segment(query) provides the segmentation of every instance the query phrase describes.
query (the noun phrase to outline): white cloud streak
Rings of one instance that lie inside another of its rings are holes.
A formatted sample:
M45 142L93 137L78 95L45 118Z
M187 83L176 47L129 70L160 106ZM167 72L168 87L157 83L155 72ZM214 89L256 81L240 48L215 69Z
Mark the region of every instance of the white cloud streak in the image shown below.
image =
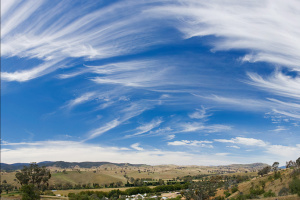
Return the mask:
M115 3L96 10L91 10L93 3L88 3L80 7L72 7L71 3L66 4L63 2L54 5L47 1L35 1L31 0L26 2L18 1L1 1L1 14L3 22L1 25L1 56L8 57L18 56L24 58L36 58L45 62L43 65L24 70L22 73L18 71L9 73L5 71L2 72L5 81L27 81L46 74L64 66L49 66L48 61L54 62L71 58L97 59L128 54L147 48L147 46L159 43L163 40L156 40L150 41L146 39L153 36L153 28L146 17L141 16L142 8L148 5L132 1ZM98 78L98 82L106 82L109 80ZM115 77L115 82L119 82L119 78ZM22 78L28 74L30 78ZM48 10L44 10L46 6ZM49 69L46 72L45 68ZM68 76L61 76L65 78Z
M280 100L272 98L268 98L269 102L277 106L273 106L272 110L276 113L299 120L300 118L300 103L299 105L300 97L300 78L297 72L294 76L285 74L282 72L277 70L271 75L267 77L263 77L257 74L252 73L248 73L250 80L248 83L268 92L268 93L273 94L281 97L279 98L284 98L285 102Z
M295 146L288 146L273 144L264 141L259 139L251 138L237 137L229 140L225 139L217 139L213 140L216 142L227 143L237 144L244 147L250 147L261 148L266 154L264 155L270 155L269 159L270 158L274 158L272 159L277 160L283 164L285 163L285 161L298 159L300 150L300 144L296 144ZM229 147L235 148L239 147L235 145L233 146L226 146ZM252 150L248 150L246 151L250 151Z
M242 145L251 146L265 147L269 144L261 140L252 138L236 137L237 138L233 138L229 140L225 139L216 139L213 141L224 143L230 143Z
M182 32L187 39L196 36L204 36L213 35L219 38L213 42L214 50L245 49L251 52L244 57L243 60L252 62L261 61L269 62L277 64L289 66L293 68L299 68L300 56L300 40L298 36L300 33L300 25L296 19L300 19L300 1L292 0L283 1L279 0L267 0L245 1L234 0L230 1L215 0L207 1L187 0L187 1L166 5L152 9L150 13L154 14L158 17L170 17L174 21L174 26Z
M193 113L189 114L189 117L192 119L204 119L212 115L208 114L207 113L206 108L202 106L202 108L200 109L195 109L197 110Z
M102 161L106 161L118 163L149 164L155 165L164 164L191 165L221 165L237 163L242 163L261 162L271 164L276 160L282 163L289 160L294 160L299 156L300 144L293 146L274 145L266 146L266 155L234 156L225 152L227 157L222 157L222 154L218 154L214 153L210 154L195 154L179 151L151 150L142 148L131 150L129 148L125 147L104 146L73 141L37 141L27 143L23 142L19 143L6 143L4 148L1 149L1 161L8 164L20 162L22 163L37 162L45 161L45 157L49 161L56 161L63 160L67 162ZM138 144L134 144L131 146L141 148ZM74 152L78 152L75 155Z
M141 148L139 143L135 143L130 146L130 147L134 149L139 151L143 151L144 150L142 147Z
M191 140L192 141L186 140L180 140L182 141L178 141L168 142L168 145L173 146L193 146L200 147L213 148L213 145L210 144L213 142L209 141L205 141Z
M3 81L12 81L25 82L31 80L49 73L54 71L59 68L62 68L67 67L67 63L66 61L62 61L58 59L59 60L54 60L43 63L38 66L34 67L30 69L23 70L19 70L14 72L1 72L1 77Z
M240 147L235 145L231 145L233 146L227 146L225 147L231 148L240 149Z
M139 132L137 132L131 135L127 135L126 137L129 137L141 135L150 131L153 129L158 127L162 122L163 124L163 120L160 118L157 119L154 119L150 122L146 124L140 126L135 129Z
M131 103L117 113L121 116L108 122L103 125L103 124L99 127L90 131L88 134L87 138L84 140L82 141L86 141L92 139L101 135L119 126L128 120L135 117L140 115L141 114L145 111L152 108L157 102L146 102L142 101L138 102L135 102Z
M94 98L96 94L95 92L87 92L89 93L85 93L78 97L74 99L69 101L65 107L72 108L76 106L84 103Z
M100 127L90 131L89 134L88 138L83 141L89 140L101 135L106 132L112 129L113 129L118 126L122 123L122 122L118 120L120 119L115 119L113 120L109 122L108 122L102 126L100 126Z
M181 123L180 125L182 129L181 132L190 132L201 131L205 131L210 133L226 131L231 130L231 126L218 124L208 125L204 125L206 124L195 122L191 122L193 123Z
M288 75L286 75L281 72L277 71L273 75L266 78L265 79L257 74L252 73L248 73L251 82L248 83L251 84L261 88L270 92L278 94L285 97L294 98L298 100L300 100L300 89L299 91L300 85L300 77L298 76L293 77Z
M212 155L203 155L187 153L187 152L178 151L150 150L141 148L138 143L131 145L134 150L131 150L125 147L117 147L96 145L94 144L83 143L72 141L41 141L36 144L32 143L16 145L12 148L7 145L5 149L1 148L1 158L3 163L7 163L9 164L19 162L25 163L28 162L42 162L46 157L48 161L54 161L63 160L67 162L102 161L106 161L118 163L147 164L157 165L164 164L191 165L215 165L236 163L240 163L241 161L237 162L228 158L221 159ZM75 155L74 152L78 152Z

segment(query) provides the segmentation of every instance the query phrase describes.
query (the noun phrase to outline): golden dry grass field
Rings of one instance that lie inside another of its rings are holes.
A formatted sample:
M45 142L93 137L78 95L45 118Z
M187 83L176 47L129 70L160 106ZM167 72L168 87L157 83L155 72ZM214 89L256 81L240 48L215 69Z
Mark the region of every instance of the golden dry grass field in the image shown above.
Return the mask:
M149 178L157 180L160 179L171 179L179 177L179 178L190 175L211 174L211 175L222 172L228 172L224 174L231 175L245 175L245 171L248 171L247 175L256 175L257 173L245 168L241 167L215 167L193 166L179 166L171 165L149 166L133 167L135 166L126 167L122 167L110 164L111 165L104 165L97 167L87 169L83 168L74 168L64 169L53 167L48 167L51 171L52 176L50 180L50 185L58 184L62 184L69 183L73 185L76 184L81 184L96 183L102 185L120 181L126 184L127 180L124 176L136 178ZM1 172L1 178L11 184L18 186L15 176L15 172Z

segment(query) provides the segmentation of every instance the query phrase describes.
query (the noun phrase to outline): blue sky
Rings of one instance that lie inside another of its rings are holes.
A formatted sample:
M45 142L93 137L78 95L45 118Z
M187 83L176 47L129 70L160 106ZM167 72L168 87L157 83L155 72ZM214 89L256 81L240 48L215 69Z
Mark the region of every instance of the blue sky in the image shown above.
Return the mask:
M283 166L286 161L299 157L300 153L300 61L300 27L298 21L300 13L300 3L294 0L224 1L219 0L205 1L188 0L183 1L59 1L23 1L1 1L2 34L1 55L1 124L2 163L53 161L102 161L152 164L209 165L262 162L269 163L279 161Z

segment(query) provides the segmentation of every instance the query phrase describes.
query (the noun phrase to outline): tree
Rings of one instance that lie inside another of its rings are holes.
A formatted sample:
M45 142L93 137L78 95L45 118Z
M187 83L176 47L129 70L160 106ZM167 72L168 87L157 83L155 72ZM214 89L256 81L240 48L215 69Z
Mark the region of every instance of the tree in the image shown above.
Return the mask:
M267 166L262 169L258 171L258 175L264 176L262 175L267 174L271 171L271 167L269 166Z
M296 161L297 168L298 167L300 167L300 156Z
M40 199L39 194L39 190L45 190L48 186L48 182L51 177L51 175L50 171L45 168L47 167L40 167L35 163L31 163L28 167L24 166L22 170L15 175L19 183L21 184L22 200L33 200Z
M10 184L7 183L5 179L1 185L0 184L1 192L0 194L3 192L1 191L5 191L8 195L8 192L13 190L14 188L14 186Z
M22 200L39 200L40 198L40 194L36 187L32 184L28 184L30 185L25 184L27 185L23 185L20 190L22 194Z
M287 162L286 163L286 168L296 167L294 166L296 166L296 162L295 162L291 160Z
M208 180L210 181L206 181L191 183L188 190L185 191L183 195L188 200L192 199L195 200L207 200L211 197L214 196L217 190L218 184L217 182L212 181Z
M35 163L32 163L27 167L28 166L24 166L22 170L15 175L17 179L22 186L31 184L33 185L39 189L43 189L43 187L48 186L48 181L51 177L51 174L49 170L47 170L45 166L41 167L37 166L39 165Z
M279 166L279 162L274 162L272 166L273 170L276 172L277 171Z

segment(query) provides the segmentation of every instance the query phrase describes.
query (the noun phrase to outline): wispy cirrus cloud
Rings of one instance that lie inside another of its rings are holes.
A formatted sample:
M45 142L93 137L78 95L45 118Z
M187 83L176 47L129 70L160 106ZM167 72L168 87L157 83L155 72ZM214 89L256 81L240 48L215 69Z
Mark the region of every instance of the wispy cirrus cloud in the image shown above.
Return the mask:
M224 143L230 143L243 145L250 146L255 146L264 147L268 145L268 143L267 143L262 140L252 138L236 137L237 138L228 139L230 140L226 139L216 139L213 141Z
M231 145L233 146L227 146L225 147L231 148L240 149L240 147L235 145Z
M289 117L296 119L300 119L300 115L299 112L291 111L287 111L289 112L280 110L274 109L273 108L273 112L279 114Z
M293 76L284 74L279 71L264 78L257 74L253 73L248 73L250 81L248 83L258 87L274 94L299 100L299 82L300 40L298 36L300 33L300 28L299 24L296 20L292 20L300 17L300 5L298 1L290 0L283 2L279 0L271 1L266 0L260 1L221 1L217 0L209 1L201 1L189 0L184 2L176 1L169 4L162 5L154 9L150 9L148 12L157 16L167 18L173 22L172 25L184 34L184 38L200 37L207 36L215 36L214 42L208 42L212 47L212 51L245 50L244 54L240 60L246 62L257 62L261 61L282 66L294 72ZM239 108L245 109L249 108L258 110L262 108L270 109L269 101L260 99L237 99L215 96L213 99L222 103L233 104L239 105Z
M140 148L140 143L135 143L130 146L130 147L134 149L139 151L143 151L144 150L141 146Z
M185 38L189 38L197 36L205 36L212 35L219 38L211 43L213 50L245 49L251 51L243 57L243 60L252 62L263 61L288 66L294 68L299 68L300 54L300 41L298 36L300 33L299 23L294 19L300 18L300 3L294 0L282 1L278 0L272 1L265 0L261 1L241 1L235 0L230 2L217 0L209 1L203 1L190 0L182 2L175 2L152 9L150 13L154 13L159 17L171 18L174 22L174 26L184 34Z
M248 75L251 81L248 82L248 83L268 91L269 92L277 94L281 96L286 97L293 98L299 100L300 98L300 89L299 91L300 85L300 78L296 73L296 76L292 76L284 74L279 71L274 72L271 76L264 78L261 76L257 74L252 73L248 73Z
M168 75L172 74L172 68L167 66L166 64L160 63L160 64L156 61L146 61L140 60L142 61L137 61L122 63L117 63L113 65L97 67L92 71L95 73L100 75L90 79L98 84L104 84L119 85L131 87L144 88L152 88L171 85L175 85L174 78L169 77ZM160 66L161 64L165 65L162 69ZM151 76L148 75L151 74Z
M200 147L213 148L213 145L210 144L214 142L209 141L205 141L191 140L192 141L188 140L182 140L180 141L175 141L166 143L171 146L195 146Z
M292 145L287 146L283 145L272 144L269 142L264 141L260 139L251 138L239 137L234 137L236 138L226 139L214 139L215 142L237 144L233 146L227 146L229 147L236 148L241 146L245 148L246 147L250 147L261 148L264 152L268 154L275 159L280 161L281 163L285 163L290 157L290 159L297 158L298 155L300 150L300 144ZM238 145L240 146L235 146Z
M68 66L68 62L60 59L56 60L54 60L43 63L37 66L30 69L18 70L14 72L1 72L1 77L3 81L12 81L25 82L44 75L54 71L59 68L63 68Z
M281 71L277 71L267 77L263 77L257 74L252 73L248 73L250 80L248 83L268 92L270 95L272 94L277 96L286 101L279 100L274 98L267 98L271 104L275 104L277 106L273 106L272 111L275 113L287 116L288 117L296 119L300 119L300 104L298 103L300 99L300 90L299 92L300 84L300 78L297 72L294 76L285 74Z
M61 2L57 4L53 4L49 1L28 1L24 2L20 1L8 1L11 3L1 2L2 11L1 14L3 21L1 28L2 32L1 37L2 42L1 45L2 56L9 57L36 58L46 62L40 66L35 66L29 69L23 71L9 72L2 70L6 81L27 81L46 74L64 66L65 65L49 65L48 62L56 62L72 58L83 58L86 60L106 58L136 52L146 48L151 45L162 42L162 40L146 40L154 35L153 23L145 23L148 19L141 14L143 10L148 5L137 2L122 2L114 3L97 9L94 2L89 2L81 6L77 6L71 2L67 3ZM61 77L68 77L66 75Z
M232 128L231 126L219 124L206 125L202 123L194 122L189 122L187 123L181 123L180 125L182 128L181 132L190 132L201 131L205 131L210 133L226 131L231 130Z
M270 131L279 132L288 130L286 127L282 126L277 126L274 130L270 130Z
M189 117L193 119L204 119L212 115L207 113L207 109L206 108L202 106L202 108L200 109L195 109L197 110L193 113L189 114Z
M228 106L232 109L238 109L254 111L265 109L263 110L269 110L274 105L273 103L266 100L257 98L258 99L245 98L239 97L235 97L229 96L231 97L215 95L203 96L192 94L203 99L215 102L219 105L217 106L224 107Z
M78 97L74 99L69 101L65 107L69 108L70 109L76 106L84 103L94 98L96 94L95 92L88 92L86 93L85 93Z
M115 128L121 124L123 122L118 119L115 119L113 120L109 122L108 122L102 126L101 126L98 128L92 130L88 133L88 137L84 141L92 139L101 135L104 133L109 131Z
M159 102L155 101L149 101L151 102L143 101L139 101L137 102L131 102L126 105L122 105L123 109L119 110L119 112L117 113L119 117L110 121L106 122L102 122L102 125L97 128L92 130L87 134L87 138L83 141L86 141L92 139L101 135L121 125L125 122L133 118L138 116L143 113L143 112L152 108ZM158 121L151 125L145 126L142 131L146 131L148 127L149 131L156 126L157 126L163 121Z
M131 135L128 135L126 136L127 138L130 137L141 135L150 131L155 128L159 127L162 122L163 124L163 120L160 118L156 119L154 119L150 122L142 125L136 128L137 132Z

